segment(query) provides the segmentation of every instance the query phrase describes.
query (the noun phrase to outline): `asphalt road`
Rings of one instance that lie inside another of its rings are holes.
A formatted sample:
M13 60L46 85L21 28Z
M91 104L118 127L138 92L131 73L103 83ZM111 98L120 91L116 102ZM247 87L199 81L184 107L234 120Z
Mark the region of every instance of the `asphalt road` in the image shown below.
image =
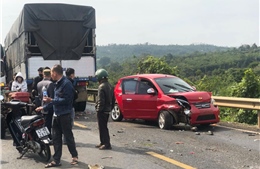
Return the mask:
M167 169L191 168L208 169L260 169L260 135L258 131L239 130L220 126L213 125L205 128L201 128L196 132L190 130L190 127L182 125L173 127L171 130L160 130L155 123L147 123L141 120L114 122L110 121L109 125L112 148L112 150L101 151L93 147L99 143L98 128L97 129L96 115L90 109L85 113L77 113L75 123L74 129L73 129L79 154L80 163L74 167L69 164L71 158L65 145L63 147L62 166L58 168L88 168L89 164L97 164L102 165L107 169ZM12 145L12 141L10 135L6 139L1 141L1 150L2 154L1 161L1 165L2 169L21 169L25 168L30 169L43 168L46 162L42 162L37 154L30 153L26 155L22 159L18 160L16 158L19 154ZM52 153L53 149L51 145Z

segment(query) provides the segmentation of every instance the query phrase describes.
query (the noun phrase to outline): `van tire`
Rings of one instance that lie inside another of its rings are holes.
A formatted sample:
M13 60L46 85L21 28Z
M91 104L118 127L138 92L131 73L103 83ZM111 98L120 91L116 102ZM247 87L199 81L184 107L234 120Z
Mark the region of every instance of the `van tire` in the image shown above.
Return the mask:
M160 129L164 129L167 130L172 128L173 124L173 118L169 112L164 110L162 111L160 111L158 118L158 124Z
M111 113L111 119L114 121L122 121L123 117L122 112L121 112L119 107L118 104L115 104L115 105Z

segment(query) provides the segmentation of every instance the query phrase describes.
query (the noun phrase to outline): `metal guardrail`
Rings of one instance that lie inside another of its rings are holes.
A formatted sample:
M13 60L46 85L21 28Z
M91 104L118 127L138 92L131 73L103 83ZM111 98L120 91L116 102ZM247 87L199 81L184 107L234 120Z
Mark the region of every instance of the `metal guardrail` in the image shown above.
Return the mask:
M260 128L260 98L247 98L229 97L217 96L213 96L211 97L215 100L215 104L221 107L239 108L244 109L258 110L258 123L257 127Z
M258 110L258 128L260 128L260 97L259 99L255 98L245 98L229 97L217 96L213 96L211 97L215 100L215 104L221 107L239 108L244 109ZM96 102L97 93L97 89L87 89L88 93L88 102Z

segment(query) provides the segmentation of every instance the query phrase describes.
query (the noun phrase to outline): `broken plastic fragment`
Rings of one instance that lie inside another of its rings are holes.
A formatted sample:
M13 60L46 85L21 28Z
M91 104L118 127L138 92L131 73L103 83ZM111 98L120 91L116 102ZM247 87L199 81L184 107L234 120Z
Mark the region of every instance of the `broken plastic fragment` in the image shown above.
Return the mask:
M185 144L182 142L174 142L177 144Z
M94 165L88 165L88 169L104 169L105 167L101 165L96 164Z

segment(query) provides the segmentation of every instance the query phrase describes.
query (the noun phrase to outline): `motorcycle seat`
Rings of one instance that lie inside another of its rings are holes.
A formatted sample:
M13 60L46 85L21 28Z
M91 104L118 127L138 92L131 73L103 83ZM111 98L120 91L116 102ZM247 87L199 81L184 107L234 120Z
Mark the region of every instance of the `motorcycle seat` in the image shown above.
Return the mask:
M36 120L42 118L41 116L37 115L31 115L29 116L22 116L21 119L21 124L23 127L27 127L31 122Z

